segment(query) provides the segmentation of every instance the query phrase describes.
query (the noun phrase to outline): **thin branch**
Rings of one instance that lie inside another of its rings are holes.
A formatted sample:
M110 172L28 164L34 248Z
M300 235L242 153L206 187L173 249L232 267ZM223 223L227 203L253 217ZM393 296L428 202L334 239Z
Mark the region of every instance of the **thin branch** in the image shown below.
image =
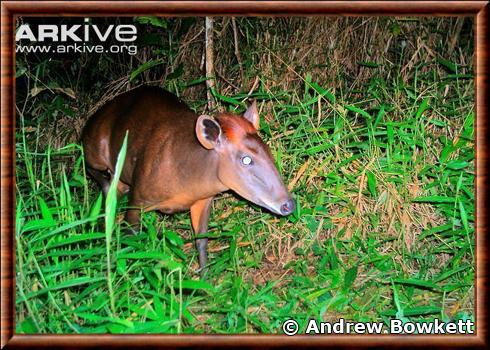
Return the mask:
M235 17L232 17L232 24L234 41L235 53L236 58L239 66L241 79L242 83L245 85L244 78L244 74L241 57L240 55L238 43L238 35L237 30Z
M206 67L206 78L208 106L209 111L214 109L214 101L211 90L215 88L214 58L214 45L213 41L214 33L214 19L211 17L205 17L205 45Z

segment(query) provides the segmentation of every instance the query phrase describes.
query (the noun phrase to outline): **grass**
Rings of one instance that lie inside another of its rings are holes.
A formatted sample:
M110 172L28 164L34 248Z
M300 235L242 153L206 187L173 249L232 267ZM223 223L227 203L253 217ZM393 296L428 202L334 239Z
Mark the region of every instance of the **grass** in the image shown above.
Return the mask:
M309 319L389 322L392 318L422 322L438 318L443 320L474 319L475 236L474 225L474 92L471 67L465 65L465 58L411 61L410 75L401 62L358 62L364 73L370 69L371 77L351 85L333 88L327 83L284 63L269 50L266 57L278 58L280 67L294 76L295 82L290 88L269 83L272 71L259 76L254 94L262 117L259 134L271 145L278 167L298 202L296 213L286 218L278 217L226 192L214 201L210 223L209 268L206 280L199 280L197 256L188 212L169 216L152 212L143 214L141 232L135 236L124 235L120 226L128 199L116 200L113 194L104 199L99 188L85 173L83 150L78 143L64 143L40 133L47 118L61 114L73 115L59 91L45 92L55 96L53 102L40 107L32 100L18 105L16 143L16 263L17 269L16 332L29 333L280 333L282 322L294 317L303 329ZM231 93L216 89L213 94L221 108L243 113L246 92ZM182 75L165 87L181 95L190 84ZM200 113L207 101L191 99L192 106ZM249 81L254 81L253 65L243 65ZM242 53L245 62L254 54ZM58 133L70 130L65 124Z
M394 82L373 81L363 92L365 99L346 101L307 79L301 95L289 91L278 94L259 89L255 97L262 103L272 103L273 112L261 126L261 133L272 145L276 159L299 204L296 214L287 218L278 218L249 203L226 194L215 201L210 228L210 267L208 281L198 281L196 251L193 246L188 213L165 217L152 212L144 215L142 232L134 237L122 235L119 224L125 203L118 203L116 216L110 194L104 211L102 196L85 175L82 150L76 143L57 150L29 149L25 127L20 127L17 136L17 292L18 332L38 333L93 332L136 333L232 333L253 332L276 333L286 318L294 317L304 326L309 318L333 320L339 317L361 321L387 320L395 316L418 320L473 317L474 267L474 194L473 105L470 97L462 96L446 101L441 95L444 87L469 83L456 78L418 79L418 86ZM111 232L104 232L103 219L115 220L113 240Z

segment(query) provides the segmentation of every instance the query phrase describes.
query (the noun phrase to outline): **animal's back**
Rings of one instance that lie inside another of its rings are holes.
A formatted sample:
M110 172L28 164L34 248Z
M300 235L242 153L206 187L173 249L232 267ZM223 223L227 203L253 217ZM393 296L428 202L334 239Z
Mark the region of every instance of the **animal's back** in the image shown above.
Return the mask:
M171 93L156 87L141 87L119 95L106 104L90 118L83 132L82 139L87 165L95 170L114 172L116 160L127 130L128 134L128 145L125 163L120 179L124 184L132 185L138 176L148 178L152 172L159 170L163 161L176 163L178 155L202 150L194 135L195 124L198 117L188 106ZM172 174L160 173L163 176Z
M132 182L133 171L136 164L146 154L153 154L157 157L165 145L174 144L180 140L186 140L191 143L197 143L194 139L194 127L197 116L188 106L171 93L156 87L141 87L119 95L107 103L90 118L84 130L82 137L86 159L89 166L101 171L108 170L113 173L118 153L122 144L126 131L128 131L128 146L126 160L121 180L128 184Z

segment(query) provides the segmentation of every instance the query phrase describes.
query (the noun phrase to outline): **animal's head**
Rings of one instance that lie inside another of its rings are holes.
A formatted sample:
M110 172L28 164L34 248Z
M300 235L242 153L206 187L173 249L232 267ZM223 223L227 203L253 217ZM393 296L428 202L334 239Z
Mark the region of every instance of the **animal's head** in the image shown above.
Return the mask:
M259 117L255 101L253 102L242 116L226 113L220 114L214 118L206 115L199 116L196 126L196 134L199 141L206 149L214 151L218 154L218 178L224 185L250 201L280 215L290 215L295 209L295 202L288 191L274 163L270 150L257 134L259 126Z

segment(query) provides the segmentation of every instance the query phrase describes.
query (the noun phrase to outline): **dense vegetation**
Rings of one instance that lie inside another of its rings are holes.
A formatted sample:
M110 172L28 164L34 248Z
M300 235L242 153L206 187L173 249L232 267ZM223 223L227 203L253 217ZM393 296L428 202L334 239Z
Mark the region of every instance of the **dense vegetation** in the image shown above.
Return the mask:
M29 333L111 332L116 333L240 333L245 332L278 333L284 319L336 321L340 318L359 321L455 319L474 318L474 108L472 20L463 18L392 18L216 19L216 89L212 92L219 108L241 112L249 95L258 100L262 119L260 134L269 144L287 184L297 198L298 208L291 217L280 218L229 193L216 198L210 224L210 265L207 280L199 280L197 258L188 213L167 216L152 212L144 214L141 234L127 237L120 229L126 198L116 204L114 195L103 200L99 187L86 175L79 134L90 113L118 93L141 84L160 85L181 96L199 113L207 110L206 89L201 63L204 36L202 19L161 19L146 17L133 20L139 27L138 55L17 55L16 203L17 331Z

